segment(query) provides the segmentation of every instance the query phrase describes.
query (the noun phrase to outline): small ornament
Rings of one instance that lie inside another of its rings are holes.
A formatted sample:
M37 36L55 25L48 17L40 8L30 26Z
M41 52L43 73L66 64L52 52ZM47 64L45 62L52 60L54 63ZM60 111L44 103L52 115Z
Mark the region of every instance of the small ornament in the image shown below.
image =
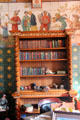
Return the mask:
M24 87L22 86L21 85L20 90L24 90Z
M60 86L60 89L64 89L64 85L62 83Z
M29 85L32 87L30 88L34 90L36 86L36 84L34 83L32 83Z
M51 89L47 86L44 86L46 87L42 90L45 92L47 92Z
M53 85L53 88L58 89L58 86L55 82Z
M23 88L26 90L28 90L28 87L26 86Z
M35 90L40 91L42 91L42 88L40 86L36 86Z
M31 86L29 86L31 85L27 86L28 90L31 90Z
M53 74L53 72L49 69L47 69L46 72L46 74Z

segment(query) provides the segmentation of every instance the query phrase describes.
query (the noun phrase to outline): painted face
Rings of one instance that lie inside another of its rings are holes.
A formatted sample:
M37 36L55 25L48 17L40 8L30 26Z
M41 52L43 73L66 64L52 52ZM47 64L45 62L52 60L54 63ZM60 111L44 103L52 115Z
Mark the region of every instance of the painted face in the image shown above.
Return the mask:
M56 13L56 15L55 15L58 20L60 18L60 14Z
M48 12L44 11L44 15L47 15L47 13Z

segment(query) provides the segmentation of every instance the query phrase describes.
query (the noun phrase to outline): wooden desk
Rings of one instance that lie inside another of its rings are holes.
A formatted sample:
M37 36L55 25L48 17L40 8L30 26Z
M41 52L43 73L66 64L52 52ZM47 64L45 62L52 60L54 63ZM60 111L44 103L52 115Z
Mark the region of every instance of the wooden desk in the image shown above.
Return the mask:
M0 120L4 120L7 116L8 115L8 111L0 111Z

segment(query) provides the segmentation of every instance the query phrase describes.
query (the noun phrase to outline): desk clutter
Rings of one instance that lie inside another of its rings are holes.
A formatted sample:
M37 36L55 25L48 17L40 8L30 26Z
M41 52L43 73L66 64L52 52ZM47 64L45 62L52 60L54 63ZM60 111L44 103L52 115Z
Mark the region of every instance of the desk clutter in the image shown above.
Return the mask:
M6 97L6 93L5 95L4 93L0 99L0 120L9 120L11 119L7 117L8 115L9 106L8 105L8 101Z
M35 115L24 117L21 118L21 120L52 120L52 113L51 112L47 112L39 115Z
M21 116L21 120L57 120L57 118L54 119L53 114L58 114L56 115L60 116L59 120L63 120L68 120L68 118L67 117L70 113L72 116L72 113L75 118L77 118L75 117L79 115L80 117L80 110L78 110L75 104L76 103L71 100L70 99L69 97L61 98L57 98L53 97L55 98L48 98L42 99L37 103L39 104L25 104L21 106L21 110L22 112ZM39 111L35 113L34 112L33 113L34 109L39 110ZM66 116L66 119L63 119L63 116ZM72 119L75 120L80 120L78 119ZM62 115L62 119L61 118L61 114ZM69 120L70 120L71 120L71 116L70 118ZM27 114L28 113L30 114Z
M40 113L40 108L39 110L38 104L23 104L25 105L21 105L20 110L23 114L24 112L27 113L34 113L32 112L36 113Z
M74 113L70 112L58 111L53 111L55 112L51 111L49 112L48 112L38 115L34 116L34 115L22 118L21 120L80 120L80 111L79 113L75 112Z
M6 111L10 108L8 106L8 101L5 94L3 94L3 95L0 99L0 111Z

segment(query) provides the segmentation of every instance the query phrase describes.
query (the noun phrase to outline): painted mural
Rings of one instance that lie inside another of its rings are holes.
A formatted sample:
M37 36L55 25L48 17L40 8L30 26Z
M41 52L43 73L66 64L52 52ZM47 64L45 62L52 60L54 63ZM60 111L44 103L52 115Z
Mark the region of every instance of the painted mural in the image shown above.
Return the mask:
M7 37L8 35L8 31L11 30L16 30L27 31L44 30L57 30L72 29L80 29L80 2L78 1L74 1L70 2L50 2L42 3L42 8L32 8L31 3L0 3L0 33L3 34L3 37Z
M80 89L79 84L80 76L79 74L80 68L75 67L80 65L80 58L79 52L77 55L76 53L76 49L79 49L78 52L80 49L80 2L78 1L71 1L69 2L42 2L42 7L40 8L32 8L31 3L0 3L0 46L1 50L4 50L5 47L9 47L7 49L11 49L10 47L13 47L13 53L14 51L14 40L9 31L11 30L16 31L20 30L23 31L33 31L40 30L38 31L53 30L62 30L66 29L66 30L70 29L74 29L74 31L71 38L72 38L72 46L73 46L72 50L73 68L73 74L76 71L76 74L73 75L73 88L77 90L78 90L78 98L80 98ZM13 78L7 78L7 73L6 71L6 76L5 81L8 80L8 86L7 88L11 87L10 88L8 91L13 89L11 84L14 84L10 82L12 79ZM2 87L3 80L0 76L0 87L1 85ZM3 58L0 58L0 66L2 65L3 67L2 60ZM4 67L8 70L7 67L8 63L7 62ZM76 62L76 58L79 58L78 61L79 62ZM12 63L14 63L14 59L13 58ZM12 70L14 70L14 67L12 66ZM13 65L14 64L10 64L9 62L9 65ZM75 87L76 85L77 83L77 88ZM5 57L4 60L7 60ZM0 53L1 55L2 53L2 52ZM8 56L11 57L11 56L12 55ZM12 73L11 71L10 75ZM14 80L12 81L13 83L14 81ZM1 82L2 79L2 84ZM1 56L3 57L3 55ZM77 78L76 76L77 74ZM5 55L5 52L4 53ZM77 69L77 72L76 70ZM1 87L0 88L2 89Z
M16 30L27 31L33 31L40 30L38 31L51 30L58 30L71 29L75 29L75 31L72 37L72 38L72 42L75 43L75 42L79 43L79 40L73 40L73 38L75 38L75 36L80 29L80 2L78 1L71 1L69 2L42 2L42 7L40 8L32 8L32 7L31 3L0 3L0 32L1 40L4 39L2 40L6 41L6 45L8 44L7 42L8 40L11 45L14 43L10 40L13 39L9 36L10 34L9 30L18 31Z

